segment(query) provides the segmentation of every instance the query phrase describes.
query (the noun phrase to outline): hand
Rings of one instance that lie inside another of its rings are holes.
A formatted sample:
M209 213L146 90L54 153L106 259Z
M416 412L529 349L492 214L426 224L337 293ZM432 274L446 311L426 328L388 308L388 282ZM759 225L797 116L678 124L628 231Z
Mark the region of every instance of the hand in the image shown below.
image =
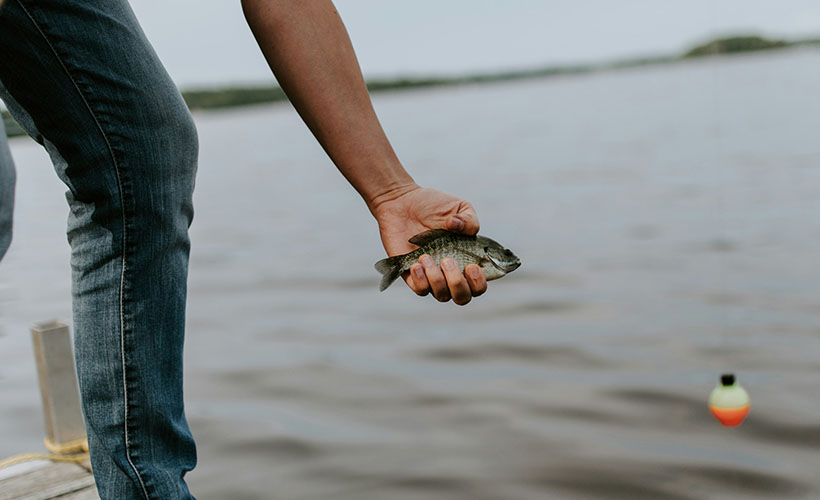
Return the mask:
M413 186L394 198L384 200L373 206L372 211L378 222L383 245L389 256L404 254L417 248L408 242L411 237L426 230L440 228L469 235L476 234L479 229L478 219L474 209L467 201L438 190ZM457 305L466 305L474 296L478 296L486 291L487 283L479 266L474 264L468 265L463 274L453 259L444 258L438 266L431 257L425 254L403 276L409 287L417 294L423 296L431 292L438 301L447 302L452 298Z

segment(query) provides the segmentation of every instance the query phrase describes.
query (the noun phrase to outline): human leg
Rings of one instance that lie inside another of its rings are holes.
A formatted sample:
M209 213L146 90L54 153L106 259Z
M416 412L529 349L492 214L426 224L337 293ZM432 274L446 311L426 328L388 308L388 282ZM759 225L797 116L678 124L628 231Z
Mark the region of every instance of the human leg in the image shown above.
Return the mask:
M0 80L5 88L4 100L29 133L49 150L57 172L68 188L66 195L70 209L67 235L70 242L76 357L95 475L102 499L192 499L182 476L195 465L195 447L184 416L182 397L182 353L189 244L187 230L192 218L192 195L197 153L196 133L185 104L145 38L125 0L7 0L0 12Z

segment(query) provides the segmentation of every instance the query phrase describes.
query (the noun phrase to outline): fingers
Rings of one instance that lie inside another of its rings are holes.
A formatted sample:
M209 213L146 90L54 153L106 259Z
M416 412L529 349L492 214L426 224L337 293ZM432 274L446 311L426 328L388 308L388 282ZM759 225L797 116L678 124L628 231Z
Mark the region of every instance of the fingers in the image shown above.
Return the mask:
M457 305L465 305L471 301L472 297L482 295L487 290L487 282L479 266L472 264L467 266L463 274L457 263L451 258L443 258L439 265L426 253L419 258L419 262L412 265L407 280L408 285L417 295L424 296L431 292L436 299L441 302L446 302L452 299Z
M430 286L425 274L423 266L419 263L416 263L411 266L407 282L411 289L419 296L425 296L429 294L430 290Z
M451 297L449 289L447 285L447 281L441 269L429 255L425 254L420 257L419 262L422 266L433 295L438 301L443 302L449 301Z
M471 290L464 275L455 261L450 258L445 258L441 260L441 270L443 271L449 291L449 294L457 305L465 305L470 302L472 295Z
M465 269L465 275L473 296L477 297L483 294L487 289L487 282L480 267L475 264L469 264Z

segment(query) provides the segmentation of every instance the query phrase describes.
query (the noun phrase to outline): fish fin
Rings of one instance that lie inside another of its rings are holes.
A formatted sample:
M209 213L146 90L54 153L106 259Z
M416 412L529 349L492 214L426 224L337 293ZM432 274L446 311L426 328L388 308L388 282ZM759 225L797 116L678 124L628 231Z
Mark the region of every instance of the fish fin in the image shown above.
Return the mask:
M428 243L436 240L444 236L451 234L450 232L444 229L432 229L417 234L410 238L409 241L410 243L418 246L422 246Z
M487 258L468 251L462 250L461 252L466 255L472 258L476 261L475 263L480 266L484 263L488 262Z
M375 269L383 275L380 285L380 291L383 291L391 285L402 273L402 256L393 256L378 261L375 265Z

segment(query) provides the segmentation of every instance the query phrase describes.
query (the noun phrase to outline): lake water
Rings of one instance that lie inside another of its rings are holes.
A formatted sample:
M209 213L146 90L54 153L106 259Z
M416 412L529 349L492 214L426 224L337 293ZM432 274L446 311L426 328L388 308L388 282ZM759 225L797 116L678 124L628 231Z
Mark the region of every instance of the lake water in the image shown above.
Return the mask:
M556 78L378 94L375 105L399 154L418 182L457 193L475 203L485 233L515 250L524 265L465 308L417 297L401 285L379 294L373 263L383 256L373 220L287 104L196 114L202 147L195 203L186 353L187 411L199 446L200 464L188 480L199 498L524 500L550 498L819 498L820 489L820 51L800 50ZM19 172L16 241L0 269L0 457L41 449L42 422L28 329L35 321L70 318L64 191L40 148L25 138L11 141ZM722 429L705 408L708 394L724 371L734 371L752 396L752 413L739 429Z

